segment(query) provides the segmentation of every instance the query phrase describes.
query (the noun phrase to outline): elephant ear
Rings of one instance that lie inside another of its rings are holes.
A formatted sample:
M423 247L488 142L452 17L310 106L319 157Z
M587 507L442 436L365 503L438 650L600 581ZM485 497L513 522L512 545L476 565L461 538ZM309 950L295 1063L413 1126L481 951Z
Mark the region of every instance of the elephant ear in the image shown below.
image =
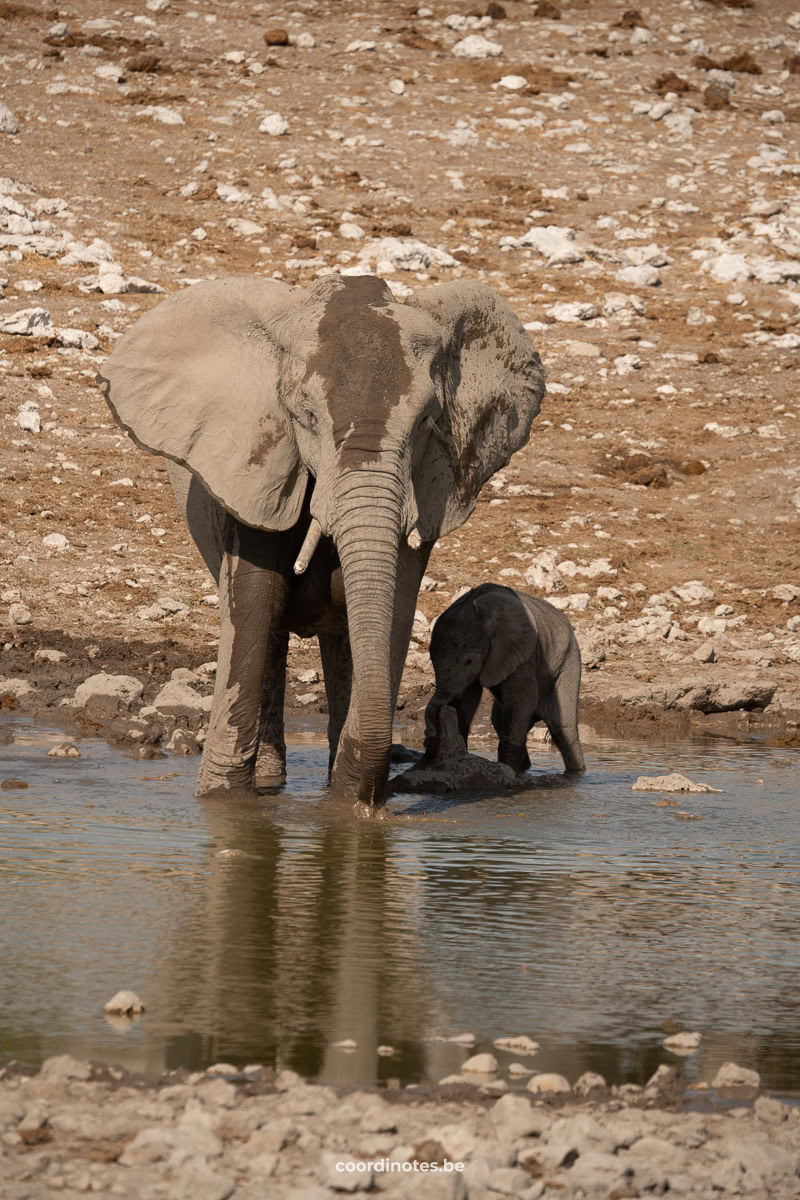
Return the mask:
M541 360L519 319L498 295L485 285L471 281L458 281L426 289L407 302L431 315L442 329L444 345L440 371L444 381L444 409L427 444L422 462L414 469L415 495L419 512L418 529L423 540L432 540L462 525L473 510L483 483L508 462L513 453L527 442L545 390L545 375Z
M247 525L274 530L287 529L297 522L308 476L289 425L278 404L279 369L283 352L275 336L276 323L287 310L295 307L299 295L277 281L235 278L199 283L166 300L140 319L120 340L98 378L114 416L138 445L189 468L224 507Z
M523 663L535 656L538 642L536 628L529 612L512 590L492 585L486 592L476 594L473 603L489 639L490 649L481 671L480 678L481 685L488 688L494 687L507 678Z

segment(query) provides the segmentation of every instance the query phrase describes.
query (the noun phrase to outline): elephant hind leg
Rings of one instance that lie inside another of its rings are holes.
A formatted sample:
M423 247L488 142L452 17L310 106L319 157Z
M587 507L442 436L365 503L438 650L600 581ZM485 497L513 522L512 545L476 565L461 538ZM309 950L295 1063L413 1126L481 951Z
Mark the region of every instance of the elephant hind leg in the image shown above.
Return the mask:
M578 700L581 670L578 656L568 660L545 701L540 707L540 716L546 722L554 744L562 755L565 771L569 773L585 771L585 763L578 730Z

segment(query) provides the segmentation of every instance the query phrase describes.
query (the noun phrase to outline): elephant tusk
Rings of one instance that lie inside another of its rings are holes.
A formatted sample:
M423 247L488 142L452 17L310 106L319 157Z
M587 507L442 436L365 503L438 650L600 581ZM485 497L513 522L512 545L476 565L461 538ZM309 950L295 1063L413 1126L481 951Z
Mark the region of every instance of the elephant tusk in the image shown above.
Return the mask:
M297 559L294 565L294 571L297 575L304 573L310 562L316 549L322 534L322 528L316 518L312 517L307 533Z
M412 550L419 549L421 545L421 537L418 530L414 527L409 534L407 539L407 543Z

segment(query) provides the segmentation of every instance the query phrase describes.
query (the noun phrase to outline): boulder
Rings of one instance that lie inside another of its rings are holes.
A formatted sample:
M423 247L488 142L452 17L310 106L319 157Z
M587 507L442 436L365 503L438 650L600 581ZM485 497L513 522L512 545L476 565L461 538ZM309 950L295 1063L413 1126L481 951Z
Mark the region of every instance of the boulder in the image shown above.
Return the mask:
M712 1082L712 1087L715 1088L747 1086L756 1088L760 1086L760 1076L758 1072L740 1066L733 1062L726 1062L717 1072Z
M91 714L103 718L115 716L122 710L128 710L142 699L144 687L136 678L125 675L116 675L100 672L88 678L76 689L72 703L73 707L82 708Z
M543 1073L534 1076L529 1082L527 1086L528 1091L538 1094L541 1093L567 1093L572 1091L571 1087L567 1079L562 1075L555 1073Z
M178 680L169 680L154 699L153 705L159 712L167 715L192 717L206 715L211 711L212 697L204 697L187 684Z

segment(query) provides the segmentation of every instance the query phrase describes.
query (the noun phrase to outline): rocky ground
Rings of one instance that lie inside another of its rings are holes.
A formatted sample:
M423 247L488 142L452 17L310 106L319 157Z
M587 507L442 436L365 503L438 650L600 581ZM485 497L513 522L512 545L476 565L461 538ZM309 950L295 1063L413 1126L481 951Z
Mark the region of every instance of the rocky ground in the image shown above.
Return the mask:
M606 1088L602 1077L587 1072L572 1087L558 1075L534 1076L525 1092L503 1093L504 1085L458 1080L430 1089L341 1092L303 1082L294 1072L252 1066L240 1073L223 1064L200 1073L174 1072L156 1081L64 1057L48 1059L36 1075L12 1065L0 1071L0 1162L5 1200L39 1200L56 1192L65 1197L94 1193L147 1200L264 1200L325 1200L337 1194L361 1192L426 1200L488 1200L501 1196L618 1200L669 1193L705 1200L738 1196L795 1200L800 1184L800 1109L758 1094L758 1076L731 1064L722 1067L709 1100L695 1092L691 1112L673 1069L662 1066L646 1087Z
M213 587L178 518L161 461L143 454L115 427L93 379L116 338L160 297L202 279L255 271L305 285L323 272L377 270L401 298L435 280L482 278L506 298L530 329L549 371L549 394L528 446L487 487L470 522L438 546L430 563L397 717L413 742L432 680L425 648L430 621L461 589L490 579L532 589L570 611L585 654L584 712L591 720L640 718L644 733L668 719L704 732L765 734L796 742L800 703L800 618L796 362L800 339L799 155L800 11L795 0L667 0L634 8L627 0L482 4L437 0L424 7L378 0L362 7L315 0L243 5L212 0L146 0L125 11L96 0L79 5L2 1L3 103L0 109L0 619L0 704L29 711L55 710L91 674L125 675L81 711L89 730L118 715L121 736L145 706L136 737L152 747L166 740L175 721L201 731L213 677L216 629ZM316 646L293 639L289 699L295 714L325 712ZM177 667L179 694L151 705Z

